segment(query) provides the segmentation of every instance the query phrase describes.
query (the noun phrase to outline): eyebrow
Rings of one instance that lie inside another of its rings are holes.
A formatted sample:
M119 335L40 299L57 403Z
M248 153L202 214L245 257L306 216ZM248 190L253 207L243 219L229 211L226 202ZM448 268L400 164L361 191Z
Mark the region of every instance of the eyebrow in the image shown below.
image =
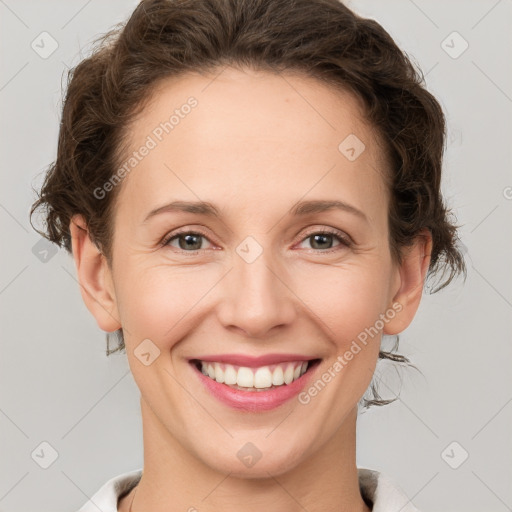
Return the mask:
M347 212L356 216L369 223L367 216L362 211L347 203L339 200L309 200L297 203L288 212L290 215L299 216L323 212L335 209ZM162 213L173 212L185 212L220 218L220 211L211 203L203 201L173 201L173 202L157 208L148 213L143 222L145 223L151 218Z

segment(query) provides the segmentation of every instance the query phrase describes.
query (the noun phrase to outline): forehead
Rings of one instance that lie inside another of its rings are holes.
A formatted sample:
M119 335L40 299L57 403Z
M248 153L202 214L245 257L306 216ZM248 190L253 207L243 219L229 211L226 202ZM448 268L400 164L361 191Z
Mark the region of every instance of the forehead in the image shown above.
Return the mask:
M375 216L387 200L383 185L384 159L378 137L364 118L359 99L349 92L335 89L312 78L290 73L284 74L227 68L212 75L189 74L164 80L155 88L149 102L127 130L128 151L126 158L146 146L145 156L136 158L123 180L119 204L129 204L130 215L140 215L170 199L203 200L246 208L252 205L261 209L261 202L287 204L304 196L350 196L363 210L366 203L369 217Z

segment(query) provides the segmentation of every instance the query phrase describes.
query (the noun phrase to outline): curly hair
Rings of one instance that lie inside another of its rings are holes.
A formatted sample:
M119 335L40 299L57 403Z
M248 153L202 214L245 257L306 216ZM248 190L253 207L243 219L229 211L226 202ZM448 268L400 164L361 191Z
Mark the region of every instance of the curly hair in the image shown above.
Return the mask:
M381 25L374 20L361 17L336 0L141 0L126 23L121 23L95 41L91 54L68 72L67 90L62 112L56 160L49 166L40 192L30 211L30 219L39 207L44 209L45 231L35 230L71 253L70 220L75 213L84 215L91 238L111 264L112 219L119 187L114 187L103 198L93 192L110 180L122 160L128 126L143 109L161 81L189 72L204 73L213 72L224 66L245 67L276 72L297 72L354 94L362 101L366 118L382 139L390 169L385 181L389 191L389 245L394 261L401 262L401 249L411 244L422 228L430 229L433 242L427 278L437 276L441 282L431 293L445 287L457 273L466 273L464 258L458 247L457 229L441 195L442 158L445 147L445 118L440 104L424 86L424 77ZM378 358L409 364L409 359L396 353L398 337L391 351L380 350ZM393 400L380 400L376 386L372 384L373 399L363 401L366 406L390 404ZM125 348L121 329L115 332L118 347L111 351L107 333L107 355Z

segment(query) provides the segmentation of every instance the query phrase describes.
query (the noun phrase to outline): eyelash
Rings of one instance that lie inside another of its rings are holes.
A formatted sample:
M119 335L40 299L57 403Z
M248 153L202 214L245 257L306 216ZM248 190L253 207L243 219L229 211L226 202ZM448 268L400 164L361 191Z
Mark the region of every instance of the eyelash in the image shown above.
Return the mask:
M346 248L350 248L353 244L349 238L345 236L339 231L334 229L327 228L319 231L312 231L306 234L300 241L301 243L314 235L333 235L340 243L340 245L326 250L316 249L309 249L314 252L331 253L339 250L340 246L344 246ZM212 243L206 234L200 231L195 231L183 229L183 230L171 233L163 239L160 245L163 247L170 246L168 243L182 235L194 235L203 237ZM201 249L193 251L187 251L173 247L173 249L183 253L197 254Z

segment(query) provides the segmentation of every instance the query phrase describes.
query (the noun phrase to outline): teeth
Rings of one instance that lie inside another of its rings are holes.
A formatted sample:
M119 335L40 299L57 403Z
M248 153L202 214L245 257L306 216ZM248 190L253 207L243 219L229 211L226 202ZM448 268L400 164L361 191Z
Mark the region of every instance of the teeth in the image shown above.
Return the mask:
M289 384L293 381L294 375L294 368L292 365L288 365L284 373L284 380L285 384Z
M237 381L237 372L234 367L230 365L226 365L224 374L225 384L230 385L236 385ZM219 366L220 368L220 365L216 365Z
M280 385L284 384L284 374L283 370L281 366L278 366L274 371L272 375L272 384L277 386Z
M251 386L258 388L267 388L272 386L272 373L268 367L264 367L258 369L254 375L254 384ZM245 385L249 388L250 386Z
M225 374L223 369L218 365L216 365L215 370L215 380L220 383L224 383L225 378Z
M201 369L202 373L219 382L237 388L249 388L260 390L283 385L287 385L296 380L305 373L308 367L308 362L291 362L278 364L256 368L240 367L228 364L224 364L213 362L201 362Z
M237 381L237 385L243 387L254 387L254 375L251 369L246 367L242 367L238 370Z

